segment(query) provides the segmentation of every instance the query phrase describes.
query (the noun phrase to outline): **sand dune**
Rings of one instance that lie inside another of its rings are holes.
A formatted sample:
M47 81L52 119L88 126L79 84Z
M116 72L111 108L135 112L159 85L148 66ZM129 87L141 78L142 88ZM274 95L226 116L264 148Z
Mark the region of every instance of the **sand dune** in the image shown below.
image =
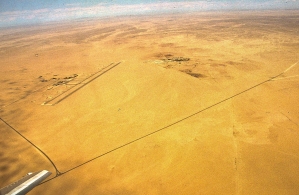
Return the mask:
M51 180L35 188L30 194L108 194L298 194L299 146L298 84L299 64L298 11L260 12L201 13L173 15L147 16L81 21L74 23L52 24L28 28L3 29L1 33L0 64L1 68L0 121L1 138L0 167L0 186L5 186L29 172L46 169L52 172ZM55 166L39 151L14 131L17 131L33 143L49 157Z

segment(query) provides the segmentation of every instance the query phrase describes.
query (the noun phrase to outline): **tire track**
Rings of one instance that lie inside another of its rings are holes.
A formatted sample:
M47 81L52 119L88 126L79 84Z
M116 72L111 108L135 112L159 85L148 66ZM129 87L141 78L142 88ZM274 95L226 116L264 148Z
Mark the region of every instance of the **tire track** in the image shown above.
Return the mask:
M224 99L211 105L196 112L181 119L161 128L147 134L128 142L108 151L97 156L74 167L73 167L66 171L59 174L52 178L45 181L40 184L41 185L57 178L72 171L81 167L99 158L109 154L113 152L123 148L134 143L143 139L150 136L169 128L175 125L195 116L203 112L230 100L247 92L279 77L285 73L286 71L283 72L277 75L259 83L242 91ZM237 165L238 163L236 158L235 164L235 168L237 169ZM240 191L239 187L236 191Z
M17 133L19 135L25 140L29 143L41 153L42 153L42 155L46 157L53 166L56 172L56 177L62 173L58 170L58 169L55 164L48 155L44 152L37 146L33 143L17 130L13 127L7 122L4 119L0 118L0 120L4 123L11 129Z

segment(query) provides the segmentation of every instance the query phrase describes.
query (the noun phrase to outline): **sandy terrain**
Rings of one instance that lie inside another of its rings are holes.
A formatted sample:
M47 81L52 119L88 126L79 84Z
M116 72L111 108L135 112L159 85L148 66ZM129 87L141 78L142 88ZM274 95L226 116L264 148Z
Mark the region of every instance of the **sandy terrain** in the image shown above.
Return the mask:
M299 85L299 11L266 11L258 12L199 13L170 15L129 17L98 20L88 20L0 30L0 80L0 118L0 187L7 185L29 172L46 169L52 172L51 180L35 188L30 194L203 194L299 194L299 188ZM47 155L51 161L17 133L18 132Z

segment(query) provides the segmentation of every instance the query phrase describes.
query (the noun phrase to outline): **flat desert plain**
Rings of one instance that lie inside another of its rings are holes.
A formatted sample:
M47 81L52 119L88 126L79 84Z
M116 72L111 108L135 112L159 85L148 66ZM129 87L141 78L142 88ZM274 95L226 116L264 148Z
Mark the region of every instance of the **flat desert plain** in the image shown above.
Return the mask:
M29 194L149 194L200 194L234 194L239 195L260 194L299 194L299 29L299 11L249 11L188 13L91 19L0 29L0 81L0 119L0 188L10 184L28 173L46 169L53 173L46 182L33 189Z

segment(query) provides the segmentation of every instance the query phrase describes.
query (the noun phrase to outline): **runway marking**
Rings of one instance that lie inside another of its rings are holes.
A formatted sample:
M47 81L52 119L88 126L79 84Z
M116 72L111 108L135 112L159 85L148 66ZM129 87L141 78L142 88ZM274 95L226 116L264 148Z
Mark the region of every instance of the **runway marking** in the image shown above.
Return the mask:
M128 142L113 149L99 155L93 158L63 172L59 172L52 160L41 150L20 133L1 118L0 119L10 127L21 136L33 146L46 156L48 159L52 164L56 170L56 176L41 183L38 185L41 185L63 175L83 166L97 159L113 152L136 142L150 136L175 125L190 118L214 107L225 102L245 93L253 89L262 85L279 77L292 68L296 65L299 61L292 65L283 72L277 75L266 80L246 89L231 96L211 105L183 118L172 123L159 129L147 134ZM70 94L68 96L75 92L90 82L94 80L106 72L118 65L120 62L117 64L103 73L94 78L84 85ZM238 160L236 157L235 162L235 167L237 171L238 165ZM237 188L237 192L241 191L239 190L241 189ZM61 101L65 98L67 97L64 97Z
M85 165L99 158L109 154L115 151L132 144L138 141L157 133L169 128L179 123L197 115L216 106L234 98L251 90L272 80L280 76L285 72L283 72L279 74L266 80L246 89L229 97L222 100L209 106L194 113L170 124L152 132L135 139L126 143L106 152L99 155L74 167L69 169L54 177L45 181L38 185L41 185L52 180L56 179L56 178L61 176L72 171ZM238 163L237 158L235 162L236 164L235 168L237 168ZM237 193L238 191L239 193L240 189L238 186L236 189Z
M71 84L65 84L71 86L68 90L67 90L58 95L52 99L41 104L44 105L52 106L58 103L63 100L59 100L59 102L51 103L49 102L51 102L57 98L73 89L79 85L86 85L95 79L90 78L102 72L103 72L103 74L107 72L109 70L120 64L122 62L120 62L116 64L112 63L98 71L93 74L92 75L77 83ZM3 110L3 108L7 107L20 101L37 92L38 92L43 89L50 86L52 86L58 81L53 81L49 86L49 84L39 88L33 91L29 94L19 98L10 103L7 104L0 107L0 110ZM104 69L106 69L113 65L113 64L115 65L111 68L107 70ZM66 95L67 97L73 94L76 90L74 92L68 95ZM83 86L79 88L81 89ZM87 80L92 79L89 81ZM83 82L88 81L85 83ZM98 76L100 76L99 74ZM66 97L65 98L62 99L65 99Z
M80 82L72 86L72 87L60 94L50 100L47 101L41 104L44 105L53 106L59 103L73 94L88 84L104 74L110 70L114 68L120 64L122 62L117 62L119 63L113 64L113 63L100 70L90 76L86 78ZM54 100L54 103L50 103L53 102ZM63 96L64 95L66 96Z

